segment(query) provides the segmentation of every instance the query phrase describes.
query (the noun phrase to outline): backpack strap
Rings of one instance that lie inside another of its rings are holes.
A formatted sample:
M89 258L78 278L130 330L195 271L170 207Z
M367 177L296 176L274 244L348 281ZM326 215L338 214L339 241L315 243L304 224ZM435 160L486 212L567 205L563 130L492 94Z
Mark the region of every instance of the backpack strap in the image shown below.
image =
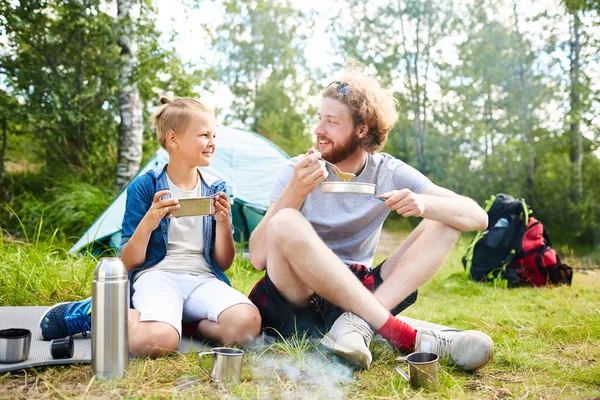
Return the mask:
M473 256L474 248L476 244L482 237L486 231L481 230L477 231L476 235L470 244L467 246L464 257L462 259L463 266L469 276L471 268ZM485 201L483 208L486 214L492 206L497 196L492 195L489 199Z
M524 222L525 226L527 226L529 222L529 217L533 212L529 207L525 200L526 199L521 198L517 199L522 203L524 216Z

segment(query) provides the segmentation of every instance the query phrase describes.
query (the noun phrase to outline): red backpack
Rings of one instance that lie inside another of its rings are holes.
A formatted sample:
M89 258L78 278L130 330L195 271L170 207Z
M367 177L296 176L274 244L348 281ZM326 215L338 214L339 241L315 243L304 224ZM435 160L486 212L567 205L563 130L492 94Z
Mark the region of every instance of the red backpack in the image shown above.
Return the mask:
M573 271L571 267L561 262L560 258L553 248L550 240L541 222L530 216L526 228L521 240L520 247L506 268L503 275L508 281L509 286L543 286L547 285L556 286L562 284L571 284L572 280Z

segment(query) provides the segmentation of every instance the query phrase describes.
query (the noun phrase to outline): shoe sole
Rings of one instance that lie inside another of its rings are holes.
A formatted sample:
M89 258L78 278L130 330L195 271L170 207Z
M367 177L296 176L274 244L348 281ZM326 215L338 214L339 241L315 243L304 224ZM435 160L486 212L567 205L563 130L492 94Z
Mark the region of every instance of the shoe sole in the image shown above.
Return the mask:
M352 364L363 369L368 369L371 363L365 355L359 351L355 350L349 349L336 343L334 339L329 336L327 333L320 342L321 345Z
M48 308L41 317L39 321L38 325L40 328L40 335L44 341L49 341L54 339L50 339L46 340L41 332L41 324L44 319L49 312L54 308L61 305L69 303L70 302L60 302L62 303L58 303Z

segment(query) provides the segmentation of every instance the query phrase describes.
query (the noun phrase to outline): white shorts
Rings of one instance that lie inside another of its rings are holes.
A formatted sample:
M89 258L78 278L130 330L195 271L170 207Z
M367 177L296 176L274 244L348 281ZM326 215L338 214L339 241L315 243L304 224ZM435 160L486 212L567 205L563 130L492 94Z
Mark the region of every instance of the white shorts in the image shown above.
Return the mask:
M141 313L140 322L149 321L163 322L172 325L178 332L181 339L182 323L195 322L205 319L217 322L220 314L225 310L237 304L245 304L254 305L248 298L238 291L212 275L194 275L161 271L147 271L136 280L133 285L134 292L132 300L132 307Z

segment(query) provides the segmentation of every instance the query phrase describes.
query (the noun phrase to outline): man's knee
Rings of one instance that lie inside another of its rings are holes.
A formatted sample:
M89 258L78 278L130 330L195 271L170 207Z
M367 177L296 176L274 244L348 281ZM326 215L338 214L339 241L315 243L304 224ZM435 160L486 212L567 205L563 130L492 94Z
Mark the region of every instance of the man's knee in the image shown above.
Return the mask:
M290 234L292 226L295 229L305 222L306 220L298 210L290 208L286 208L277 212L277 214L270 220L268 225L269 239L279 242L294 236Z
M439 224L443 225L440 228L442 237L444 238L453 244L457 242L460 237L461 233L462 232L458 229L447 224L441 223Z
M449 243L454 244L459 238L461 234L460 230L442 222L430 220L425 220L422 222L425 230L432 230L439 239Z

